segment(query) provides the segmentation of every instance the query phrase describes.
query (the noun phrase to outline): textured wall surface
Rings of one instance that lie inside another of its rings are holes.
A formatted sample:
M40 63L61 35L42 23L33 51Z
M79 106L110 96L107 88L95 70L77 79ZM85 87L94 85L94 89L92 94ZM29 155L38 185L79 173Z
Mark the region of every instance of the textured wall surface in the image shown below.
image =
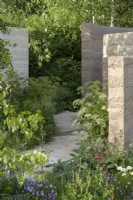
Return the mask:
M87 82L98 80L102 81L102 77L104 74L104 70L106 70L107 71L107 66L108 60L106 54L105 54L103 59L103 35L108 34L115 33L128 32L132 31L133 33L133 29L131 28L127 28L111 27L101 26L89 23L84 23L82 26L82 85L83 85ZM104 69L103 71L102 69L102 64L103 62ZM105 72L105 77L107 73L107 72Z
M109 117L109 141L120 145L123 144L126 146L132 142L133 138L133 33L120 33L118 34L114 34L106 35L104 38L104 53L108 59L108 97Z
M133 39L132 34L133 32L129 32L125 34L114 34L104 35L103 38L103 79L107 81L108 79L108 57L113 56L133 56Z
M14 69L17 73L18 74L23 77L28 77L29 75L29 58L28 41L28 31L25 29L24 28L20 29L16 28L12 28L9 34L4 34L0 32L0 39L2 39L10 41L11 46L9 47L8 47L10 51L11 59L12 57L12 62ZM15 45L17 46L13 47L15 43Z

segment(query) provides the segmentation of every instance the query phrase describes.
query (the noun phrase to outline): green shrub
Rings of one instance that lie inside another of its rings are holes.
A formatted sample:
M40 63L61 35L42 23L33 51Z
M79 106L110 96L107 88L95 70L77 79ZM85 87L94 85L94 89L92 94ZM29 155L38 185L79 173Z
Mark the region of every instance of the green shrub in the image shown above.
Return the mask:
M112 173L116 172L116 166L121 164L125 166L126 165L131 165L131 164L133 161L132 157L133 155L133 151L130 147L128 150L123 151L118 151L118 150L115 146L111 144L106 140L97 139L95 142L91 143L90 142L89 140L83 140L81 143L79 148L74 150L72 154L73 158L72 160L73 162L72 163L76 170L77 167L81 169L84 169L85 166L87 169L94 170L99 169L112 172Z
M11 102L10 95L11 91L11 86L8 82L7 80L6 82L4 78L1 74L0 79L0 168L3 177L5 176L10 178L12 176L18 179L19 184L22 184L24 180L23 172L30 173L28 174L32 175L35 167L39 165L39 166L43 164L45 165L47 160L47 156L45 153L41 153L36 151L32 152L24 152L25 149L29 141L33 138L37 137L37 133L43 134L42 133L42 128L44 121L44 117L42 117L40 111L33 113L27 110L28 111L17 112L14 106Z
M55 100L57 104L56 108L57 112L59 112L65 110L75 110L72 103L75 99L79 98L79 95L77 95L77 89L81 84L81 79L80 66L80 62L68 57L69 58L58 58L47 71L46 73L53 79L54 79L59 82L59 86L60 86L57 91L56 99Z
M71 83L69 86L73 88L73 87L77 88L81 83L81 79L80 66L80 62L71 58L72 57L68 57L64 58L57 58L53 64L47 72L48 74L49 75L53 77L58 77L60 82L63 82L68 84Z
M39 140L38 134L40 137L44 137L43 136L42 128L44 124L44 117L41 116L41 111L37 110L35 111L37 112L33 113L28 110L18 112L15 108L19 105L15 106L11 103L10 95L12 90L12 89L9 83L5 81L1 78L0 85L0 115L1 117L0 122L1 144L1 148L3 148L7 145L11 147L12 148L15 144L16 148L20 148L20 144L21 142L21 146L27 146L29 142L33 139L35 139ZM19 147L17 147L17 144L19 144Z
M29 84L27 90L24 90L24 94L26 95L26 99L24 101L24 109L28 109L34 112L39 109L40 110L42 111L42 115L46 116L45 117L45 124L43 129L45 133L43 140L46 141L48 141L54 133L55 126L53 116L55 114L56 110L56 102L54 102L58 88L59 87L57 82L54 82L47 77L40 77L36 79L34 78L30 78L29 80Z
M132 166L133 160L133 149L132 145L126 149L122 149L118 151L118 148L112 144L109 143L107 139L108 133L108 123L107 100L107 91L103 88L99 82L95 82L84 88L84 95L82 100L78 100L74 102L75 107L80 105L80 110L78 116L77 122L81 124L83 128L84 137L81 141L79 148L74 150L72 154L73 158L69 161L64 162L60 162L54 166L54 172L57 173L57 177L62 185L58 186L59 188L58 195L59 193L59 199L63 200L72 199L84 199L101 200L105 199L112 200L131 200L133 195L133 180L131 174L127 173L120 174L117 170L117 166ZM82 175L86 171L85 177Z
M57 181L56 185L58 189L59 199L76 199L74 200L81 199L95 199L100 200L98 199L121 200L127 200L132 199L133 191L133 183L132 172L133 168L131 167L133 162L133 150L131 146L128 150L119 152L115 147L106 141L98 140L90 145L89 141L83 141L83 142L79 149L75 150L75 155L71 161L60 162L54 166L54 176ZM117 172L117 166L125 166L125 169L121 167L122 169L122 173ZM80 177L80 181L76 182L75 179L76 175Z
M132 166L128 166L124 168L120 166L116 168L118 169L116 170L120 170L115 174L115 177L112 177L112 180L114 184L115 188L115 199L120 200L129 200L133 199L133 168Z
M102 86L100 82L96 81L96 82L90 84L83 89L83 99L81 99L74 101L74 106L80 106L80 109L78 113L78 117L77 122L81 124L83 128L88 135L89 139L93 142L94 141L98 138L107 138L108 134L108 114L107 110L108 106L107 101L107 92L105 88L102 88Z
M70 179L63 177L62 178L60 181L60 187L57 188L58 200L107 200L108 198L113 196L113 187L108 181L102 174L97 172L93 173L93 174L88 171L77 172L73 171Z
M54 101L58 88L58 83L54 82L47 77L41 77L37 78L31 78L27 80L22 80L19 79L21 78L17 78L13 81L11 78L11 84L13 89L11 93L10 98L12 103L15 107L16 111L19 112L28 110L33 113L36 113L37 110L41 110L42 117L43 116L45 116L45 123L43 127L42 128L42 133L44 134L40 135L38 131L38 135L37 133L38 140L34 138L35 139L30 140L30 143L28 143L28 147L30 147L40 143L40 141L48 141L54 133L54 130L55 126L53 116L56 110L55 111L56 104ZM21 84L19 84L23 82L22 81L24 82L25 87L22 88ZM29 83L27 85L26 81Z
M57 91L57 95L55 99L56 105L56 110L57 112L61 112L67 110L71 111L75 111L76 109L75 110L73 106L73 102L75 99L76 91L71 90L69 87L64 84L62 86L61 84Z

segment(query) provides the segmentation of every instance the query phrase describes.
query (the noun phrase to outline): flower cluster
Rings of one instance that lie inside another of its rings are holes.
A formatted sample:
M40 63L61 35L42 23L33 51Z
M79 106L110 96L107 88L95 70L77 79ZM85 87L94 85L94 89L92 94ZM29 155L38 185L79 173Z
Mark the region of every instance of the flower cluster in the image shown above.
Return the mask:
M125 177L120 175L121 174L116 174L116 176L112 175L114 174L104 172L104 174L103 174L107 179L109 182L113 184L114 188L114 190L116 198L117 198L121 197L119 198L126 200L130 200L132 199L133 191L133 181L131 175L130 177L128 176ZM125 173L125 168L119 167L118 169L123 172ZM131 170L132 167L128 166L126 169L128 170L126 171ZM109 200L111 200L110 197Z
M100 154L95 154L95 158L98 162L99 164L103 164L103 158L104 156Z
M123 176L125 176L128 172L128 174L133 175L133 167L132 166L128 166L125 168L124 168L120 166L116 168L118 169L116 170L123 172L122 175Z
M31 179L27 180L24 184L22 189L22 193L28 193L33 197L37 197L38 199L45 200L56 200L56 198L57 194L55 190L56 190L56 187L49 183L48 180L38 181L32 180L34 179Z

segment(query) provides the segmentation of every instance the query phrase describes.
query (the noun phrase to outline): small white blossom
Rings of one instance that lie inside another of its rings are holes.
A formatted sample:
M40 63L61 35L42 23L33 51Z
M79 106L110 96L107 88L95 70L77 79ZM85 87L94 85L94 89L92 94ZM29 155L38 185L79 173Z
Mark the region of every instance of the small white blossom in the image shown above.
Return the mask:
M124 169L120 166L116 168L118 169L116 170L122 171Z
M129 175L133 175L133 171L129 173L131 174Z
M102 106L101 110L102 108L102 110L106 110L106 106Z
M122 173L122 176L126 176L126 173Z
M120 166L116 168L118 169L117 170L121 171L122 172L127 172L128 170L127 169Z
M123 168L122 172L126 172L129 171L125 168Z
M133 168L133 167L129 166L127 166L127 170L132 170Z

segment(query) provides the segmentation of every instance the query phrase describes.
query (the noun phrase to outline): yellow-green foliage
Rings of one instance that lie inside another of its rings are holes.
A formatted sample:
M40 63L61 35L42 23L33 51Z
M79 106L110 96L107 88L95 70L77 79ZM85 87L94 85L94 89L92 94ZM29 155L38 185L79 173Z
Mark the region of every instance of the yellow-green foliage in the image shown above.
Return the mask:
M5 174L10 177L10 173L13 172L14 176L18 178L18 183L22 184L24 180L23 173L21 172L25 172L30 174L32 174L34 169L36 166L45 165L47 160L47 156L46 153L41 153L36 151L32 152L23 152L25 149L26 144L33 136L34 138L37 131L41 131L41 126L43 126L44 122L44 117L42 117L40 111L34 114L28 111L24 112L17 113L14 106L11 104L10 99L10 95L11 89L10 85L7 80L6 82L4 79L2 75L0 77L0 168L4 176L4 174Z

